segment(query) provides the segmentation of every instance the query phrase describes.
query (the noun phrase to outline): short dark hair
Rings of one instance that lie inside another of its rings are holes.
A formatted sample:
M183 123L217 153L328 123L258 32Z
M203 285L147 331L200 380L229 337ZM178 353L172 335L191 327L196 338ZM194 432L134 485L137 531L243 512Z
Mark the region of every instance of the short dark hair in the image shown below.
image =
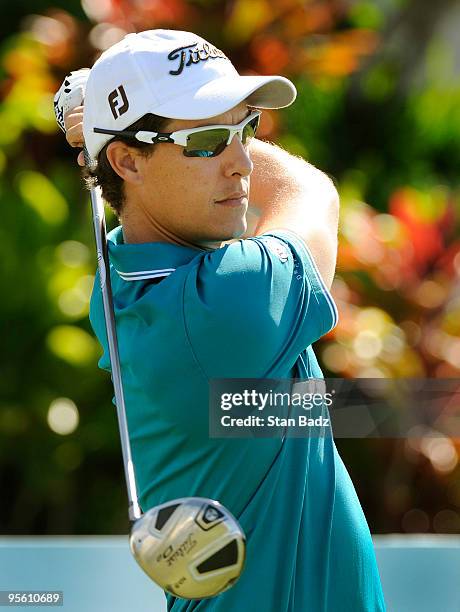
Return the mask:
M89 189L100 185L104 199L111 207L119 219L125 202L124 181L113 169L106 155L107 148L110 143L116 141L121 141L139 150L146 157L151 157L156 145L141 142L133 138L121 136L117 136L108 141L98 155L96 168L91 168L85 167L83 170L83 177L86 187ZM144 116L124 129L131 131L137 131L142 130L158 132L164 131L167 123L170 119L149 113Z

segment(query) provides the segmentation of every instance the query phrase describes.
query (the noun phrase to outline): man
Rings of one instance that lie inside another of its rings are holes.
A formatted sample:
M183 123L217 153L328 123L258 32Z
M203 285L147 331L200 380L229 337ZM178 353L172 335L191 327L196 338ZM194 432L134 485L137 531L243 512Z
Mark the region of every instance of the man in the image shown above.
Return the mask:
M81 82L79 101L64 105L68 141L75 146L84 143L97 164L88 180L97 181L122 223L108 236L113 294L132 451L142 510L185 495L216 498L236 516L247 536L247 561L237 585L214 599L186 601L167 595L168 611L246 612L255 609L265 612L373 612L386 610L369 529L351 481L330 435L299 438L213 439L208 436L209 381L228 378L279 379L323 377L311 345L336 325L337 311L329 291L334 274L337 247L338 195L330 180L312 166L277 147L254 138L260 109L285 107L295 100L295 87L284 77L240 77L223 53L193 33L157 30L129 35L104 53L89 72L84 99L82 138ZM99 366L110 371L99 282L96 278L89 317L104 350ZM258 214L255 229L247 230L249 199Z

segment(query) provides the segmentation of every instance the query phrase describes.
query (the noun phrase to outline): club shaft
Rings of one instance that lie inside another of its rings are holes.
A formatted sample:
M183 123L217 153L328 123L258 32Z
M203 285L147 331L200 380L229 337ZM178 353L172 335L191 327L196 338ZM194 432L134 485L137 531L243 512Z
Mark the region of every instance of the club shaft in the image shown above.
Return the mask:
M138 501L137 491L129 437L119 355L112 293L110 277L110 271L106 233L106 225L104 207L101 191L99 187L91 188L91 204L97 253L97 257L103 303L104 314L112 373L112 378L117 410L118 421L129 506L129 519L134 521L141 517L142 513Z

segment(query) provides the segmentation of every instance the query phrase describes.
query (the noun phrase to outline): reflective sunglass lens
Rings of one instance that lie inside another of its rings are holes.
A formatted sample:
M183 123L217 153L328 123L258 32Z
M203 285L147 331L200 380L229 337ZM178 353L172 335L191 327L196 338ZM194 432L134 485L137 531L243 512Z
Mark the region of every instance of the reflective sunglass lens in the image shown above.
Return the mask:
M259 123L259 118L258 116L253 119L244 127L243 132L243 141L242 139L243 144L246 144L246 140L255 136Z
M229 131L226 129L212 129L190 134L187 138L187 144L184 150L184 155L191 157L211 157L219 154L225 148L229 135Z
M198 132L190 134L187 138L187 144L183 151L185 156L192 157L213 157L218 155L226 148L230 133L228 129L211 128L213 129ZM255 136L259 123L260 116L256 116L244 126L242 133L242 143L246 144L247 140Z

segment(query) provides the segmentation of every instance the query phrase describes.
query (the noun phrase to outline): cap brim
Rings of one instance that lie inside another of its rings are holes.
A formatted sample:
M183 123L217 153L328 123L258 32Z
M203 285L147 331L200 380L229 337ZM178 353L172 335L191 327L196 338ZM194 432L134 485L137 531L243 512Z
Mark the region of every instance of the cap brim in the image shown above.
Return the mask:
M297 94L295 86L287 78L280 76L226 76L209 82L202 86L194 92L190 91L179 97L171 100L166 103L152 109L151 113L169 118L182 119L203 119L221 114L229 110L246 99L248 105L264 109L276 109L286 107L293 103Z

